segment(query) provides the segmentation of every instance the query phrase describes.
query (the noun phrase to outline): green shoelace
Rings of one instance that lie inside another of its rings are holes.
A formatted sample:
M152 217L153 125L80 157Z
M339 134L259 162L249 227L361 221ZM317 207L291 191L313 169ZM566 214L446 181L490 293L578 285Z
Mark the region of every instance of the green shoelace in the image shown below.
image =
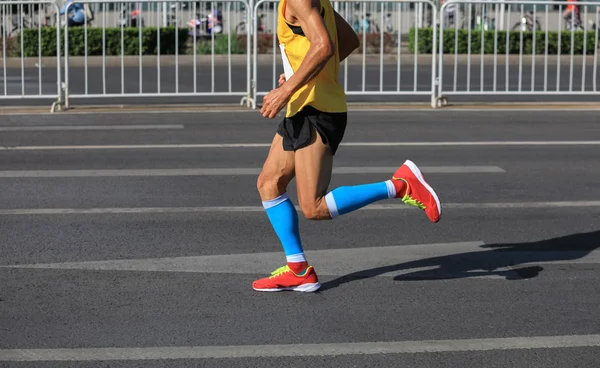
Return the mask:
M426 207L424 204L419 201L418 201L412 197L408 194L402 198L402 200L405 204L417 207L421 209L425 209Z

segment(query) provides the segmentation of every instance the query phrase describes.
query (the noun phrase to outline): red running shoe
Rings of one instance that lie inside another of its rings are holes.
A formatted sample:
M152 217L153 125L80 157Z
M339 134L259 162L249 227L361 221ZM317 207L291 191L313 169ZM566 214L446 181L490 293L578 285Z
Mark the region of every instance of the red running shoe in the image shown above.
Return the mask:
M271 276L254 281L252 286L255 291L287 291L314 292L320 288L320 284L314 268L310 265L302 274L296 274L286 265L272 272Z
M393 174L392 180L404 180L406 183L406 194L401 198L403 202L409 205L417 207L424 210L431 222L435 223L439 221L441 217L442 209L439 198L435 192L425 180L420 170L412 161L408 160ZM397 198L400 198L400 193L397 193Z

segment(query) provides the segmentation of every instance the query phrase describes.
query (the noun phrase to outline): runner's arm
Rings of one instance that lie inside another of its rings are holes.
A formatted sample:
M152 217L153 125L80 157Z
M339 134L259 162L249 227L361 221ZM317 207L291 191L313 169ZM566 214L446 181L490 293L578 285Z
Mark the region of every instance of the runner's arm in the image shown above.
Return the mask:
M360 41L358 36L350 25L346 21L343 17L336 12L335 13L335 17L337 32L339 53L340 63L345 59L355 50L360 46Z
M299 68L293 75L282 87L287 89L290 96L300 88L319 74L331 57L334 57L334 45L330 37L324 21L320 14L320 10L321 5L319 0L287 0L287 8L293 13L305 35L310 42L310 46Z
M337 32L339 53L340 63L345 59L355 50L360 46L360 41L357 35L351 26L347 23L345 19L336 12L334 10ZM280 88L286 81L284 72L279 77L278 84Z

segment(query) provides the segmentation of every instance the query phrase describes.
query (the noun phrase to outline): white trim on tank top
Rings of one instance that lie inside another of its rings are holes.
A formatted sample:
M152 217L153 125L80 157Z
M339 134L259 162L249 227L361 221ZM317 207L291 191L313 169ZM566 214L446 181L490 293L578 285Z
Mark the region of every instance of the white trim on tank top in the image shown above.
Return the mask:
M287 81L288 80L289 80L294 73L293 69L287 57L285 49L285 44L281 44L279 45L281 52L282 58L285 76Z

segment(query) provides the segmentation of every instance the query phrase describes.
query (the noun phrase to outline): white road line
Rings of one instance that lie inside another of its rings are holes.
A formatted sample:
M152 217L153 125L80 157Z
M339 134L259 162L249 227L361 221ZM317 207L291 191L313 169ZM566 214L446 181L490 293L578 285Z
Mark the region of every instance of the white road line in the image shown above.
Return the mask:
M0 126L0 132L9 132L32 131L77 131L100 130L156 130L179 129L184 129L184 125L178 124L156 124L152 125L89 125L67 126L12 126L4 127Z
M62 114L75 115L137 115L178 114L194 114L227 113L254 113L258 115L262 118L258 110L254 110L242 107L238 109L229 110L225 109L206 110L200 109L191 109L183 108L180 110L175 110L171 108L163 110L121 110L118 107L111 111L80 111L74 110L65 112ZM14 112L2 113L2 109L0 109L1 115L6 116L60 116L60 114L45 111L33 112ZM192 123L196 124L207 123L214 123L214 121L206 120L197 120L199 121L187 122L185 124ZM283 114L279 114L278 117L284 116Z
M518 269L533 265L558 264L563 265L586 264L600 264L600 249L571 251L561 250L518 250L526 245L506 245L499 247L487 246L482 241L386 246L316 250L307 250L306 253L320 276L345 276L349 275L373 277L389 277L402 276L408 279L420 279L475 278L496 279L519 278ZM34 264L0 266L0 268L84 270L147 272L222 273L229 274L263 274L275 268L282 262L282 252L266 252L259 253L157 258L151 259L132 259Z
M358 142L342 143L342 145L361 147L369 147L412 146L555 146L600 145L600 141L457 141L441 141L439 142Z
M38 178L61 177L119 177L142 176L229 176L259 175L261 168L191 168L189 169L126 169L104 170L45 170L23 171L0 171L0 178ZM501 168L496 166L421 166L421 170L426 173L450 174L469 173L503 173L506 171ZM333 169L333 174L359 174L386 173L390 174L397 170L397 166L393 167L337 167Z
M144 207L122 208L56 208L18 209L0 209L0 215L49 215L72 214L123 214L140 213L144 214L155 213L195 213L199 212L203 213L210 212L264 212L263 206L207 206L205 207ZM600 207L600 201L566 201L562 202L523 202L491 203L442 203L443 209L540 209L563 208L581 208ZM369 205L360 210L415 210L415 208L402 204L381 204L379 205ZM296 206L296 210L300 211L300 207Z
M73 348L51 349L0 349L0 361L8 362L25 361L33 362L44 361L63 361L158 360L183 359L279 357L356 355L361 354L398 354L481 351L497 350L501 351L529 349L548 349L582 347L600 347L600 335L568 335L564 336L532 336L497 338L442 340L341 343L306 344L202 346L131 347L125 348Z
M600 141L442 141L438 142L354 142L342 143L341 146L352 147L413 147L470 146L593 146L600 145ZM0 146L0 150L16 151L20 150L24 151L39 150L96 150L141 149L195 149L218 148L263 148L270 147L270 143L208 143L204 144L157 144L135 145L82 145L60 146Z
M68 269L158 272L178 272L252 274L261 274L271 269L277 264L281 262L282 252L265 252L260 253L158 258L152 259L133 259L98 261L68 262L44 264L31 264L4 266L0 268ZM483 241L474 242L442 243L415 245L317 250L306 250L307 257L311 258L320 275L334 275L339 276L354 272L402 263L443 255L487 251L483 246ZM385 275L389 271L376 275ZM416 267L410 267L412 271ZM430 264L422 266L433 266Z

